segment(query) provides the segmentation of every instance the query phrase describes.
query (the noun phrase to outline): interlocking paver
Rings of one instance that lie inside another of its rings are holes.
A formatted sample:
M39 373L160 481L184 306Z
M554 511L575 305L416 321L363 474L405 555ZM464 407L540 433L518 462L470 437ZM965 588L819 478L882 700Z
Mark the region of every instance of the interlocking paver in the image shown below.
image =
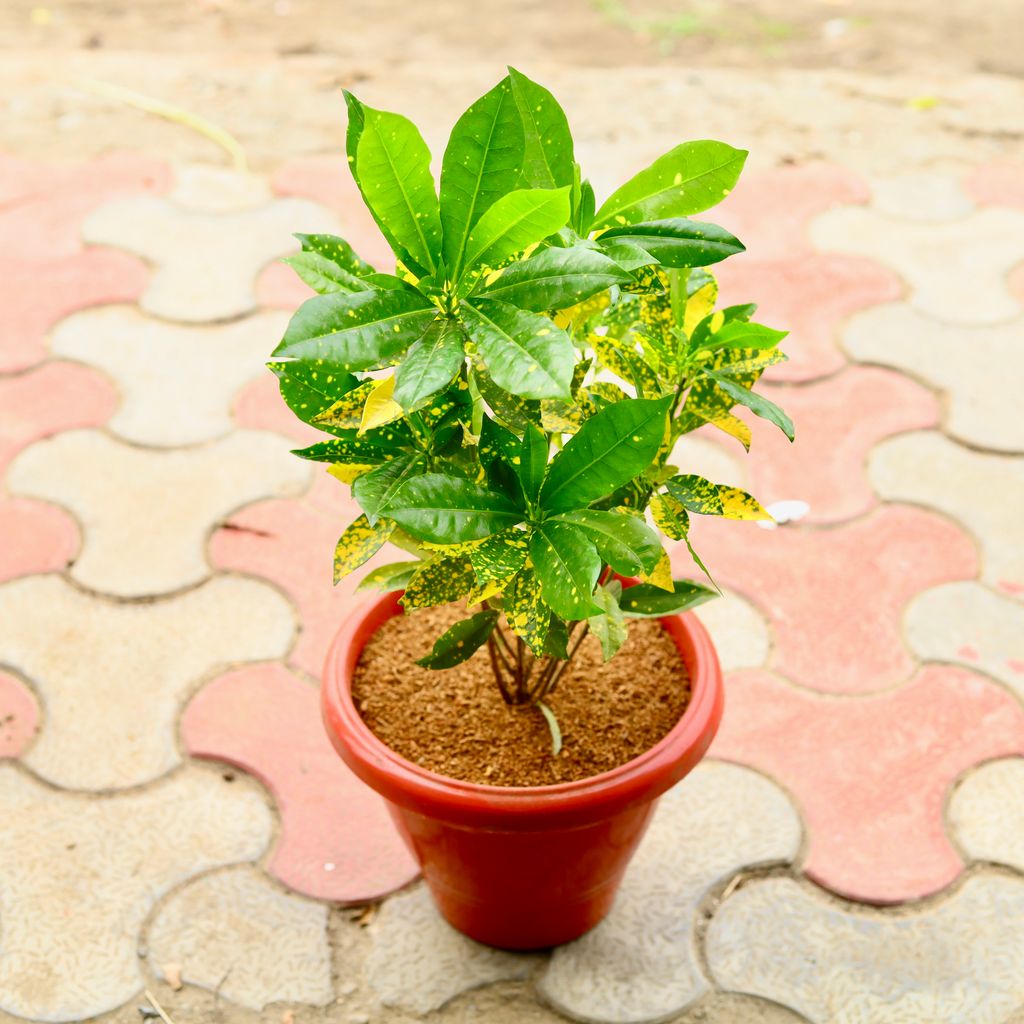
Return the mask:
M251 506L230 517L225 526L214 534L208 547L213 566L272 580L294 601L301 614L302 630L289 661L314 677L320 677L329 644L352 603L357 582L372 568L405 556L387 545L361 569L333 585L331 556L344 527L360 514L360 510L338 482L321 473L309 499L301 501L269 501Z
M943 324L903 303L884 305L858 315L846 328L842 341L849 355L863 362L880 363L907 372L946 392L948 404L944 427L953 436L970 444L1005 451L1024 451L1024 420L1013 402L998 400L1003 388L1010 394L1024 390L1024 365L1018 355L1024 346L1024 316L1005 324L983 327ZM993 378L992 368L999 366L998 384Z
M140 198L114 202L93 213L84 226L84 235L88 241L115 246L143 257L155 267L151 281L141 297L140 306L146 313L181 322L203 322L234 318L253 311L257 303L252 286L255 276L267 263L298 248L291 232L337 231L335 219L319 205L297 199L282 199L256 209L217 214L188 210L166 199Z
M12 767L0 765L0 804L4 825L0 832L0 919L3 923L3 954L0 958L0 1008L21 1017L50 1021L79 1021L118 1007L142 990L143 980L137 951L143 922L159 897L191 877L216 866L258 858L270 839L272 818L259 792L226 782L214 773L191 768L145 791L99 799L52 790Z
M921 593L909 605L904 616L904 631L909 647L923 661L952 662L979 669L1005 683L1024 700L1024 604L1000 595L977 582L962 582L938 587Z
M547 1001L579 1020L614 1023L663 1020L677 1013L709 989L694 950L699 901L714 884L746 866L794 859L801 840L801 824L789 799L776 785L754 772L729 764L705 761L694 773L662 798L655 819L623 881L623 886L609 917L583 938L556 950L539 986Z
M1009 159L992 161L979 166L967 175L964 182L965 191L979 204L1013 207L1024 210L1024 164Z
M867 185L861 178L845 168L825 163L812 163L776 168L770 171L750 172L743 175L733 192L706 216L731 230L743 241L752 257L761 260L786 260L809 255L811 248L806 225L817 215L834 207L867 203L871 195Z
M376 996L383 1004L420 1014L436 1009L464 991L498 981L527 977L542 959L536 955L511 953L480 945L459 933L440 917L425 887L421 887L394 897L386 902L370 927L371 945L364 967L365 977Z
M250 867L235 867L195 880L173 894L158 913L148 931L149 962L157 976L163 976L163 964L178 964L182 981L216 991L222 998L258 1011L271 1002L297 1002L321 1006L333 1001L326 905L282 892L260 872Z
M753 416L745 417L752 428L753 438L747 463L753 492L764 505L797 498L810 505L804 523L839 522L865 513L878 503L864 471L867 454L876 443L894 434L937 425L939 413L938 401L926 389L902 376L879 368L851 367L827 380L800 387L763 386L760 393L783 407L796 425L796 440L792 444L776 426Z
M814 1024L875 1024L882 1021L909 1024L1000 1024L1024 1001L1024 881L988 873L970 879L944 904L897 917L837 906L787 878L753 881L732 894L712 920L707 937L708 960L715 978L724 988L760 995L790 1007Z
M241 389L234 402L232 412L235 422L240 426L247 429L271 431L293 439L297 446L307 446L325 439L324 433L300 421L288 407L280 395L278 378L266 370L250 383Z
M973 765L995 757L1024 752L1024 707L1000 686L962 668L927 665L905 686L861 699L839 699L794 687L764 672L749 671L731 674L727 684L729 709L712 749L713 755L758 768L782 783L798 802L808 826L809 846L803 870L819 883L849 898L885 904L918 898L938 891L956 879L964 865L945 834L942 819L943 798L954 779Z
M229 663L279 657L287 652L294 630L293 614L285 600L270 587L252 580L218 578L182 595L152 603L123 603L85 594L59 576L24 577L0 587L0 620L4 625L0 646L0 662L14 667L36 686L46 707L46 727L23 759L43 778L67 788L101 790L137 785L157 777L180 763L173 729L180 701L213 669Z
M819 247L875 258L900 273L911 287L909 303L921 312L950 323L992 325L1021 314L1021 305L1008 292L1005 279L1007 271L1024 258L1024 213L987 208L955 221L923 223L891 218L872 210L851 208L831 211L821 216L811 227L812 236Z
M310 478L310 467L290 454L286 442L268 433L238 432L200 448L159 452L131 447L95 430L71 431L27 448L11 465L7 479L13 492L53 501L73 511L85 530L82 551L70 573L81 584L102 592L127 597L165 593L193 584L210 574L203 552L205 537L212 526L239 506L268 497L300 492Z
M7 672L0 671L0 759L17 757L22 754L35 735L39 722L39 708L33 695L23 682Z
M720 285L720 302L724 305L757 301L757 321L791 332L781 345L790 360L769 368L765 376L767 381L801 382L832 374L843 367L846 361L838 345L841 326L852 315L870 306L898 299L904 291L899 278L889 270L868 259L834 254L813 254L797 259L768 261L751 252L714 268Z
M381 270L393 270L395 258L368 210L353 180L344 154L335 155L294 159L283 164L272 177L271 186L278 195L308 198L330 209L337 215L340 225L338 233L347 239L361 257Z
M272 196L268 183L262 175L240 172L227 168L203 163L192 163L176 166L174 176L174 186L169 197L176 203L191 210L213 213L230 213L262 206L271 200Z
M104 424L116 408L118 400L114 387L108 379L93 370L71 363L50 361L24 374L0 379L0 478L14 456L26 446L40 438L73 428Z
M927 511L906 506L883 506L865 517L836 528L806 528L799 525L765 532L752 523L737 523L694 516L691 532L694 546L720 583L738 591L767 615L775 644L770 664L776 671L807 687L833 693L868 693L889 687L909 677L915 664L905 649L900 632L900 618L907 602L925 588L976 575L977 560L971 540L946 519ZM682 575L695 575L692 562L684 544L672 551L672 564Z
M955 790L949 802L948 817L951 833L967 855L976 860L1004 864L1024 872L1024 758L1012 758L983 765L969 774Z
M766 661L771 645L769 629L764 619L750 603L734 593L726 591L723 595L699 607L695 613L708 630L714 643L723 669L730 670L747 667L759 667Z
M385 896L415 878L419 870L395 830L383 801L348 770L328 741L321 719L317 689L276 663L240 669L208 683L186 708L181 727L183 742L190 755L228 761L257 776L273 793L281 814L281 830L268 869L290 887L308 895L337 902L359 903Z
M0 373L14 372L33 366L46 356L46 332L66 315L91 306L135 301L145 288L149 275L143 262L125 253L99 249L91 249L47 262L44 268L0 255L0 303L5 312L0 324Z
M930 172L917 172L873 181L871 185L873 207L888 216L918 221L934 221L951 220L968 215L974 210L974 206L957 177Z
M170 167L163 161L139 154L115 153L92 160L69 163L49 163L25 160L0 153L0 232L5 256L14 260L44 265L82 250L81 224L91 211L113 199L135 194L158 195L166 191L171 181Z
M980 453L963 447L935 432L921 432L890 439L877 447L869 458L869 475L876 490L884 499L912 501L940 510L966 526L981 546L982 580L1013 596L1024 599L1024 531L1020 511L1024 506L1024 458Z
M0 536L5 540L0 546L0 582L28 574L63 570L70 562L80 547L79 532L73 519L63 510L53 505L28 499L0 497Z
M55 353L97 366L118 382L124 399L108 428L126 440L147 445L172 447L197 443L223 435L233 428L229 410L233 396L244 384L265 374L264 360L283 332L288 320L285 314L264 312L229 324L210 326L184 326L153 320L128 307L117 306L83 312L63 321L52 333L51 348Z
M255 289L258 304L262 307L292 311L316 293L301 280L289 266L279 261L266 266L257 279Z

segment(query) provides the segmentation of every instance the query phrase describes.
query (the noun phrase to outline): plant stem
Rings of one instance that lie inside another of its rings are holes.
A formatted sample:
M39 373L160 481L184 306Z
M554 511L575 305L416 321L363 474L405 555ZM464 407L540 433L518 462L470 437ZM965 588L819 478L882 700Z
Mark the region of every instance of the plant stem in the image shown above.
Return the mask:
M498 662L497 651L497 647L492 638L488 638L487 645L492 667L492 670L500 692L505 703L511 705L513 702L506 685L505 680Z

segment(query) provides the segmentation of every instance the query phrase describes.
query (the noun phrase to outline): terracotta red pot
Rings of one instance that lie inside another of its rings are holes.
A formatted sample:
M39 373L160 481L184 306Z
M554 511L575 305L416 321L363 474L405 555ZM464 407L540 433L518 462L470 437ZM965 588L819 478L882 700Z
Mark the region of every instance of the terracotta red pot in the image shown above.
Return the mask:
M626 867L648 825L658 797L689 773L704 755L719 725L723 704L721 669L709 635L691 612L666 618L661 622L677 644L691 677L692 699L678 723L658 744L625 765L583 781L533 788L509 788L473 784L440 776L403 758L381 742L364 723L350 698L353 672L365 643L386 620L401 612L397 592L368 601L354 610L336 637L326 663L321 703L330 740L350 768L385 799L399 830L416 857L440 911L453 926L480 942L507 949L539 949L572 940L596 925L607 913Z

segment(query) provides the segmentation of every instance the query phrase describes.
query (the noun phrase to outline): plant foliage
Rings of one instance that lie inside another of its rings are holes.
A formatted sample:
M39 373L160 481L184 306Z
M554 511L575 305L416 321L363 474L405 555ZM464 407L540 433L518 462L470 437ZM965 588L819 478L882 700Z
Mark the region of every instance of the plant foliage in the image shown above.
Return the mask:
M509 703L543 702L587 631L595 632L608 659L620 648L628 617L662 616L692 607L714 595L706 583L673 579L662 537L687 544L691 514L762 520L769 515L751 495L680 470L670 461L678 439L699 427L715 427L749 448L751 430L735 410L740 405L793 437L793 424L779 407L753 390L765 369L785 358L778 346L785 333L753 321L754 305L718 307L716 281L706 268L744 249L724 228L691 218L720 202L735 186L747 154L719 141L686 142L664 154L598 205L575 157L567 118L550 92L514 69L458 118L442 158L439 188L431 173L431 154L416 127L400 114L372 109L348 93L348 167L397 260L391 273L372 268L340 237L299 234L302 252L286 261L317 294L297 310L270 362L290 409L329 436L296 454L323 463L351 487L363 513L343 530L334 557L335 580L355 570L390 540L413 557L370 573L365 584L402 589L407 610L465 600L472 613L441 636L419 664L438 669L454 667L486 644L501 692ZM623 587L620 577L640 577L642 583Z

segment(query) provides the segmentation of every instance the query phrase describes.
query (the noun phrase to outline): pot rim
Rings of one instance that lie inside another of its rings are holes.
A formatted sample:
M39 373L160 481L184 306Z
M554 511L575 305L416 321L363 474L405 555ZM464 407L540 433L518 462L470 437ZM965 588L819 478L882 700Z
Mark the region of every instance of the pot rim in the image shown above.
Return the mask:
M366 598L353 607L328 650L323 677L322 706L324 722L333 745L354 773L388 800L418 813L467 826L530 830L554 819L564 828L574 818L579 826L610 816L640 798L652 800L685 776L703 756L717 730L723 707L722 676L717 654L707 630L691 611L659 619L679 649L690 675L691 698L679 721L656 744L628 762L586 779L535 787L504 787L470 782L441 775L404 758L375 736L356 709L351 692L353 672L367 641L387 619L403 611L399 603L400 590Z

